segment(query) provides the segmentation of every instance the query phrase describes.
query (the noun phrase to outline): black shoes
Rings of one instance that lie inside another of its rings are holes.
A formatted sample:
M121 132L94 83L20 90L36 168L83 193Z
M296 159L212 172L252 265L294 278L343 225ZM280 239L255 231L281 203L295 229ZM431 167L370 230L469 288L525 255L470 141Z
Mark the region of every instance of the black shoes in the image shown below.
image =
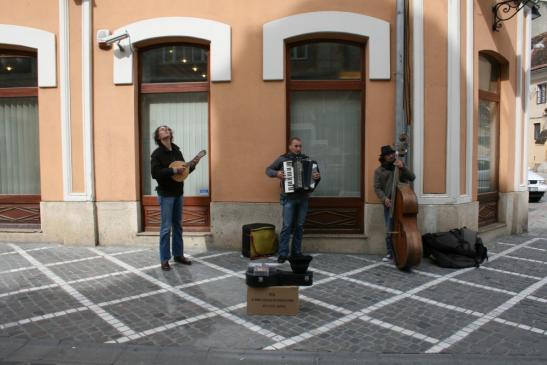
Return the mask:
M161 263L161 269L164 271L170 271L171 268L168 261L164 261L162 262Z
M183 256L174 256L173 259L175 262L186 265L191 265L192 263L191 261ZM165 261L161 262L161 269L164 271L170 271L171 267L169 263L169 261Z
M191 265L192 263L191 261L183 256L174 256L174 258L173 258L175 262L180 263L186 265Z
M277 260L278 263L284 263L287 259L287 257L283 256L279 256Z

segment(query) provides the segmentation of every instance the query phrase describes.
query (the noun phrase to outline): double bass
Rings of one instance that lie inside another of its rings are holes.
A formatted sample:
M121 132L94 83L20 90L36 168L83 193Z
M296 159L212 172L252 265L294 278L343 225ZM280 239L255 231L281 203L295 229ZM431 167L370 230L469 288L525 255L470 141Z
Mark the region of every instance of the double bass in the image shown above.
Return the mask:
M422 257L422 238L417 226L417 218L418 209L417 198L410 184L399 182L399 168L395 166L394 170L392 190L392 204L390 210L390 216L392 219L392 236L394 259L397 267L401 270L409 270L414 266L419 265ZM399 157L398 151L395 158Z

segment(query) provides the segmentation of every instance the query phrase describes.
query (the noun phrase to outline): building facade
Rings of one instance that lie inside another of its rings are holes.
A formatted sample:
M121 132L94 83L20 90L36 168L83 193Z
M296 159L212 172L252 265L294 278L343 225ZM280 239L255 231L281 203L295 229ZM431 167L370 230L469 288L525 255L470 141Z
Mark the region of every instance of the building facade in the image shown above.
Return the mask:
M547 139L547 73L547 41L547 33L541 33L532 38L530 101L528 143L529 144L528 167L534 171L543 172L547 172L547 144L545 143Z
M204 148L209 153L185 184L184 220L186 244L222 248L240 248L242 224L264 221L280 225L279 183L264 174L265 167L285 151L289 136L301 136L305 152L318 161L323 178L310 203L304 245L306 250L377 253L384 251L382 206L374 194L372 180L381 145L394 144L403 130L409 137L407 162L417 175L414 187L419 203L418 225L423 233L465 226L480 230L484 238L527 230L526 164L528 132L527 124L531 15L528 7L493 32L492 0L333 1L283 0L273 2L242 0L205 1L53 0L0 3L0 73L0 240L47 241L87 245L156 242L159 214L148 158L154 146L152 132L158 125L170 125L187 160ZM398 29L406 29L406 37L398 36Z

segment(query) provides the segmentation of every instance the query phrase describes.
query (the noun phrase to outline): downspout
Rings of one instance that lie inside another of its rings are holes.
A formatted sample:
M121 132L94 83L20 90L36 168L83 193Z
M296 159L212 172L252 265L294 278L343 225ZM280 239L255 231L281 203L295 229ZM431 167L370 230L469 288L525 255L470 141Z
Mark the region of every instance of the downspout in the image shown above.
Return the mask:
M395 117L395 128L394 141L396 148L403 157L401 157L407 166L410 160L409 152L408 124L410 120L410 101L408 77L409 73L407 58L408 58L408 33L407 26L408 8L407 4L408 0L397 0L396 7L396 74Z
M99 245L97 211L96 206L95 195L93 135L93 76L92 71L93 59L92 55L93 51L93 43L92 30L93 12L92 0L82 0L82 102L83 124L84 162L84 175L86 196L86 200L91 203L93 214L94 240L93 245Z

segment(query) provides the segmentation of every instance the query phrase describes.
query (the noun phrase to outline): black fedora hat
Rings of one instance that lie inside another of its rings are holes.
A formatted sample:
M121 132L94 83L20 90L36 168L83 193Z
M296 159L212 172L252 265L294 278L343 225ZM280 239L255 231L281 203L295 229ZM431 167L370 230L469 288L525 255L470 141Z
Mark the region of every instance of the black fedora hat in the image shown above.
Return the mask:
M397 152L389 145L385 145L381 147L381 152L380 156L385 156Z

